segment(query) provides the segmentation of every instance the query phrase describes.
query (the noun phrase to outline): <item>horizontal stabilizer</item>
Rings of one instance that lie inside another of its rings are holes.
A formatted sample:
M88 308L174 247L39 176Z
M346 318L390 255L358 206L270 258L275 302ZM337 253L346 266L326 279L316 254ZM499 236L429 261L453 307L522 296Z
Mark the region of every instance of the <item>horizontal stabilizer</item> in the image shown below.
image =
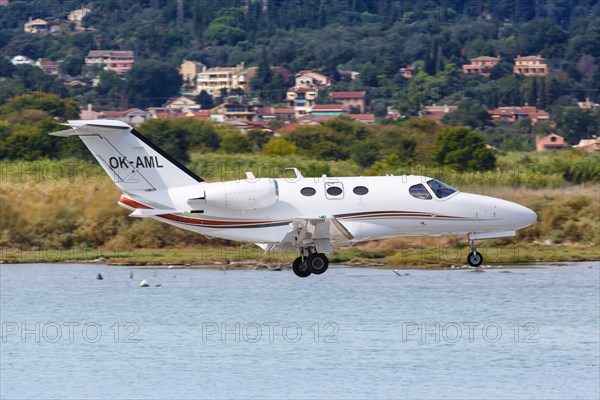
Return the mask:
M172 209L136 209L128 216L133 217L148 217L160 215L171 214L175 214L180 213L180 211Z
M55 132L49 133L49 135L63 137L67 137L77 135L81 134L80 133L77 129L68 129L64 130Z

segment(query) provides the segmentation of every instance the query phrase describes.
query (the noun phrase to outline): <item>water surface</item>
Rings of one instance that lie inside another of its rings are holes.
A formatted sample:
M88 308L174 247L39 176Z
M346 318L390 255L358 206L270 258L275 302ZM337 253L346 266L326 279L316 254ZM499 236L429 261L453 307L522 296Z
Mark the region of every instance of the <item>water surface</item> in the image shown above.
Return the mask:
M0 266L0 318L2 325L0 360L0 394L2 398L122 398L399 398L599 398L600 365L599 360L600 264L594 261L568 265L475 272L468 270L430 271L402 270L402 277L389 270L333 268L320 277L296 278L292 272L146 269L97 265L24 264ZM144 278L152 285L143 289L137 285Z

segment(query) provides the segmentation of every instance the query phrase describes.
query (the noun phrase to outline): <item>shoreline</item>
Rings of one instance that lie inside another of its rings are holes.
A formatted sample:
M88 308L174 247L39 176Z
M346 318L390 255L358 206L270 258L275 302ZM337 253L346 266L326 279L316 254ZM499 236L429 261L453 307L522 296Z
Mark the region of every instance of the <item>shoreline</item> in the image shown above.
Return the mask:
M136 267L191 268L203 268L233 270L284 270L291 269L291 263L297 256L293 253L264 253L238 247L226 248L188 248L134 249L128 252L114 252L98 250L77 252L72 250L34 251L23 251L12 249L3 249L0 253L0 264L62 263L69 264L101 264ZM355 268L440 270L469 268L466 263L467 248L443 247L424 247L384 251L368 251L357 248L342 249L329 256L331 263ZM600 261L600 250L595 246L538 245L529 244L491 247L481 246L481 251L484 256L484 268L500 268L527 264L593 261Z

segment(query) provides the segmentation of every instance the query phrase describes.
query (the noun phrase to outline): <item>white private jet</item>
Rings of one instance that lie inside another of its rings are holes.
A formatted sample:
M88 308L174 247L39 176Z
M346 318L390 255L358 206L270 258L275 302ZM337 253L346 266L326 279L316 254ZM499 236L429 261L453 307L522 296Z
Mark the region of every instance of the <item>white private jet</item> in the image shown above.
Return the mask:
M480 266L484 259L475 246L475 240L513 236L516 229L532 225L538 218L533 211L520 205L496 198L461 192L435 179L423 176L333 177L304 178L296 168L294 178L256 178L249 172L244 180L208 183L165 153L126 123L112 120L68 121L69 129L50 134L65 137L78 135L122 192L118 204L133 211L130 216L151 218L188 230L223 239L255 243L266 252L272 250L297 250L300 255L293 263L293 272L300 277L324 273L329 263L326 254L332 254L334 246L345 246L364 241L400 236L422 236L465 235L472 250L466 260L470 266Z

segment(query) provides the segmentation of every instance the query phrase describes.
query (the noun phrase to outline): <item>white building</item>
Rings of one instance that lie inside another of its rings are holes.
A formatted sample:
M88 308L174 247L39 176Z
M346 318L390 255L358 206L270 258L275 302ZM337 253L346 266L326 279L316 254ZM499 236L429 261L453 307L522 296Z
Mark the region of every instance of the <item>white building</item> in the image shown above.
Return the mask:
M28 57L23 55L17 55L11 59L11 63L14 65L22 65L26 64L31 65L35 65L35 61Z

